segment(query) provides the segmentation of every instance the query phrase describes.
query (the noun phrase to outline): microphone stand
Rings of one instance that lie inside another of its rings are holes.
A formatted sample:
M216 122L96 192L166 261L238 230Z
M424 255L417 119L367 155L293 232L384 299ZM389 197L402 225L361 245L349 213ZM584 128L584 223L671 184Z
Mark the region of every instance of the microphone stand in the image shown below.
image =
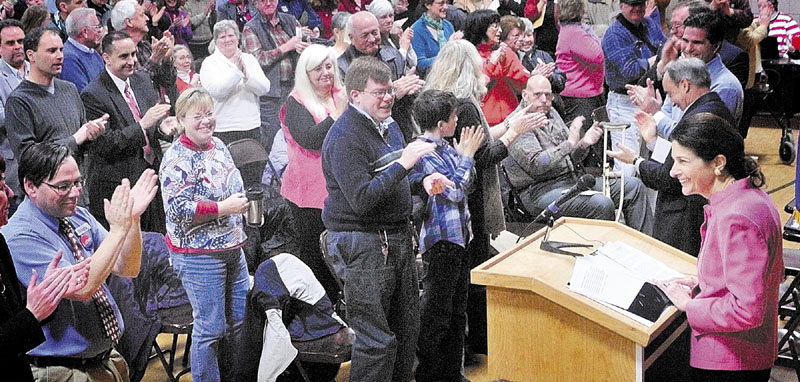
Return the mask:
M553 241L549 240L549 234L553 227L555 219L551 215L546 222L547 227L543 238L540 244L540 250L562 255L566 255L575 257L584 255L572 252L561 249L564 248L590 248L594 245L589 244L571 243L567 242Z

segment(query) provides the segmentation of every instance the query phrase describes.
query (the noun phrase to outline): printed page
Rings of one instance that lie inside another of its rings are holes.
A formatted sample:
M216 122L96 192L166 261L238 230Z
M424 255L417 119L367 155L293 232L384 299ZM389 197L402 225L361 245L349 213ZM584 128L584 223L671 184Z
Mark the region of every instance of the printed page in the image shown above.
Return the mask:
M617 306L623 309L627 309L632 304L643 284L644 280L634 275L623 267L607 258L599 256L576 257L576 263L568 286L570 290L596 300Z
M671 268L665 264L653 258L641 251L625 243L618 241L613 241L605 244L596 251L600 254L610 259L646 281L656 282L672 278L685 276L685 275Z

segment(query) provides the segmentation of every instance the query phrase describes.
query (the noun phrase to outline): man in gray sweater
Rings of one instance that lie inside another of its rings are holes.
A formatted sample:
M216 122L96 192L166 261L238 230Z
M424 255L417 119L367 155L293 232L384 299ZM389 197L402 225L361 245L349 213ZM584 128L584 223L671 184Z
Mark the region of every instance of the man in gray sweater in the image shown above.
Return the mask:
M523 102L520 107L533 103L528 112L538 112L546 114L549 120L546 125L523 134L509 147L509 157L502 161L508 173L511 186L518 192L527 211L537 214L561 196L563 192L574 185L584 172L580 165L588 152L587 148L597 142L602 134L602 130L595 124L581 137L583 117L577 117L568 128L551 104L553 94L549 80L542 75L533 75L522 93ZM652 231L652 213L645 195L645 188L638 178L626 177L624 181L623 210L626 225L648 234ZM558 216L565 216L611 220L615 217L615 202L601 193L594 193L590 195L582 194L560 205ZM610 186L612 199L619 200L620 195L620 184L615 179ZM598 178L594 189L599 192L602 188L602 181Z
M24 38L25 53L30 64L30 75L9 96L5 106L7 131L12 150L17 158L26 149L35 143L46 141L52 141L69 147L80 164L86 144L103 133L108 114L87 123L84 107L76 88L72 83L55 78L60 74L63 63L62 43L57 31L51 28L40 27L35 29Z

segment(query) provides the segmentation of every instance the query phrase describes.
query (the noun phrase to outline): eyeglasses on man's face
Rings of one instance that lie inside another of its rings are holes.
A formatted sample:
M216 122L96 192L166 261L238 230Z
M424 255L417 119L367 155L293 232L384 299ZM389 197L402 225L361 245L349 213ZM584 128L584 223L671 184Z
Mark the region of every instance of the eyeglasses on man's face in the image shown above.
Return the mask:
M396 94L396 89L393 87L383 89L370 91L364 91L362 92L368 93L375 97L375 98L382 99L388 94L388 95L393 96Z
M71 183L67 182L56 185L51 184L46 182L42 182L48 186L52 189L58 194L62 196L68 194L73 188L77 188L80 192L84 188L85 184L85 179L81 178L76 181Z

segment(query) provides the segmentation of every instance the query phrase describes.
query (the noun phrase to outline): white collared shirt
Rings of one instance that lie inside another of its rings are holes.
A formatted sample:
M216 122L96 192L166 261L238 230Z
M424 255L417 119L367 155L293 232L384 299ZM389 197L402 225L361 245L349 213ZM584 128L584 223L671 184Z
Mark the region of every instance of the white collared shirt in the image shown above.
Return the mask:
M136 100L135 94L130 86L129 79L123 80L116 76L106 67L105 69L113 81L116 86L127 102L127 97L125 91L126 84L130 89L130 94L138 108L138 103Z

